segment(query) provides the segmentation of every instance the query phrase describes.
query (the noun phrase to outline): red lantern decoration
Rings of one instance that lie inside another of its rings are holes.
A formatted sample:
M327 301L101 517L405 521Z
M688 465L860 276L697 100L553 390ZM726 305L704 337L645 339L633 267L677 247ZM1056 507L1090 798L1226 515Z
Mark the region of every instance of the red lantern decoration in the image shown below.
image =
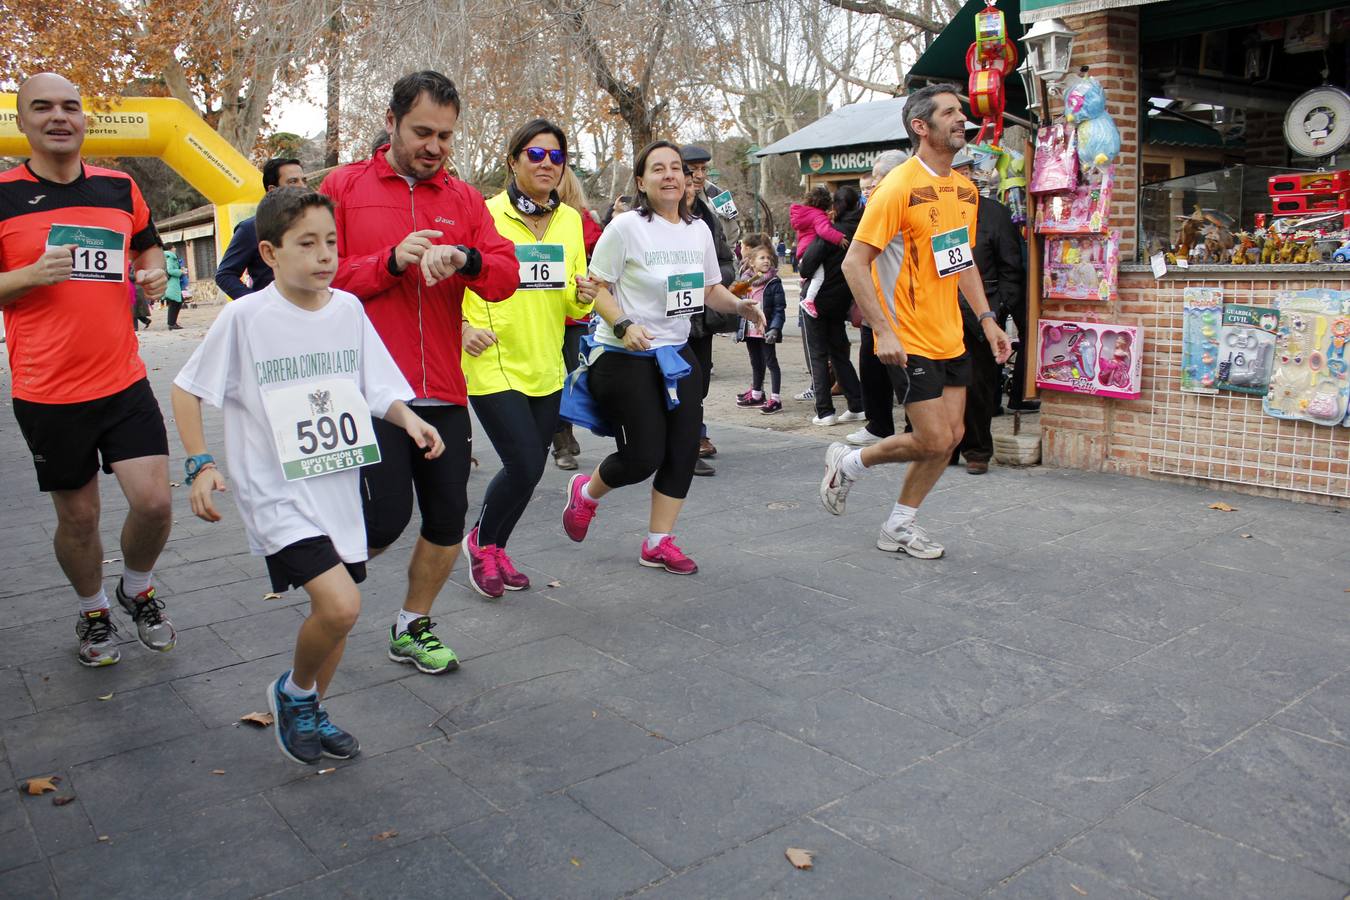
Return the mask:
M996 147L1001 140L1005 105L1004 79L1017 66L1018 56L1015 42L1007 40L1006 24L1003 12L997 9L995 0L985 0L987 8L976 15L976 41L970 45L966 57L966 66L969 73L968 91L972 116L981 117L982 123L974 143L983 143L987 132L992 132L992 142Z

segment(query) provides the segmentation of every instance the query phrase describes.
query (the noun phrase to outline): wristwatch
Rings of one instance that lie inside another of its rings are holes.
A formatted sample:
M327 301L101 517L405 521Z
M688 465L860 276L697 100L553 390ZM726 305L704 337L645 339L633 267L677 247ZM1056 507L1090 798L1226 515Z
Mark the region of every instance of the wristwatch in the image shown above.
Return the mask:
M993 311L987 310L979 314L977 318L977 322L981 322L986 319L995 320L997 317Z
M198 454L189 457L184 461L185 477L186 483L191 484L204 467L215 464L213 456L209 454Z
M622 340L627 330L633 323L630 318L625 317L612 326L612 330L614 334L618 339Z

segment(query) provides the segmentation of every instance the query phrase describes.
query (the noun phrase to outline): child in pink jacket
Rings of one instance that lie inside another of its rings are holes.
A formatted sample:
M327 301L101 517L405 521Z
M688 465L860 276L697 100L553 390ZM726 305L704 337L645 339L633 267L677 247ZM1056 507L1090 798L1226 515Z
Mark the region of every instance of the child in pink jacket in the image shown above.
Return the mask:
M789 216L790 223L797 235L796 258L800 259L815 238L819 237L837 246L846 247L849 239L831 225L827 211L831 208L832 200L829 190L821 185L810 190L802 202L790 205ZM823 267L818 267L813 278L802 286L800 306L809 315L814 318L816 314L814 300L823 282L824 274Z

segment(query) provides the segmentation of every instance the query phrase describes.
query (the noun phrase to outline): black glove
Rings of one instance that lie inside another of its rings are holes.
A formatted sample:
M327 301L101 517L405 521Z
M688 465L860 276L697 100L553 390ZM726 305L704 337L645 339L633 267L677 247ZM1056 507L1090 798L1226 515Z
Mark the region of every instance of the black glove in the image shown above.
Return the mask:
M780 329L774 328L773 329L769 329L765 332L764 339L767 344L776 344L780 342L782 337Z

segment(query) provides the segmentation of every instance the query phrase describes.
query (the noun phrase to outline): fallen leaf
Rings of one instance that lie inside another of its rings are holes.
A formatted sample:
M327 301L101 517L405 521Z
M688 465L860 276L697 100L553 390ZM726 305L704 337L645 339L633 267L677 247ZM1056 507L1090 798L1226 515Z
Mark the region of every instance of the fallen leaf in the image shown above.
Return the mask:
M318 770L318 775L323 775L332 773L336 771L336 767L331 767Z
M108 842L110 839L108 835L101 835L97 837L97 842Z
M279 593L273 592L268 592L263 595L262 599L265 601L274 600L278 600L283 596Z
M581 867L581 863L576 857L570 858L570 862L573 866L577 867Z
M121 561L121 558L109 558L111 559L106 559L102 561L104 565L115 563Z
M216 775L218 776L226 774L226 771L222 769L213 769L211 772L212 775Z
M1236 511L1237 508L1223 502L1215 502L1217 503L1210 504L1208 508L1210 509L1227 512Z
M114 698L114 692L109 693L104 695L100 695L96 698L100 701L108 701Z
M556 588L561 586L561 582L557 580L547 582L547 587L552 588Z
M59 796L51 798L54 806L63 806L72 802L77 798L73 795L69 795L65 796Z
M22 783L22 788L29 794L34 796L57 790L57 784L61 781L61 777L56 775L31 778Z
M1077 885L1073 883L1070 883L1070 887L1077 893L1082 896L1087 896L1088 892Z
M785 852L786 857L797 869L808 870L813 869L813 853L808 850L797 848L788 848Z
M399 832L391 829L380 833L373 836L373 840L378 841L384 841L392 838L398 836Z
M177 482L170 482L170 486L173 487L177 487L181 485Z
M265 713L259 712L251 712L241 717L240 721L246 723L262 728L268 727L274 724L274 716L269 712Z
M592 718L594 719L598 718L598 711L594 710L592 712Z
M1252 538L1252 534L1248 533L1243 533L1239 536L1245 539L1250 539Z

